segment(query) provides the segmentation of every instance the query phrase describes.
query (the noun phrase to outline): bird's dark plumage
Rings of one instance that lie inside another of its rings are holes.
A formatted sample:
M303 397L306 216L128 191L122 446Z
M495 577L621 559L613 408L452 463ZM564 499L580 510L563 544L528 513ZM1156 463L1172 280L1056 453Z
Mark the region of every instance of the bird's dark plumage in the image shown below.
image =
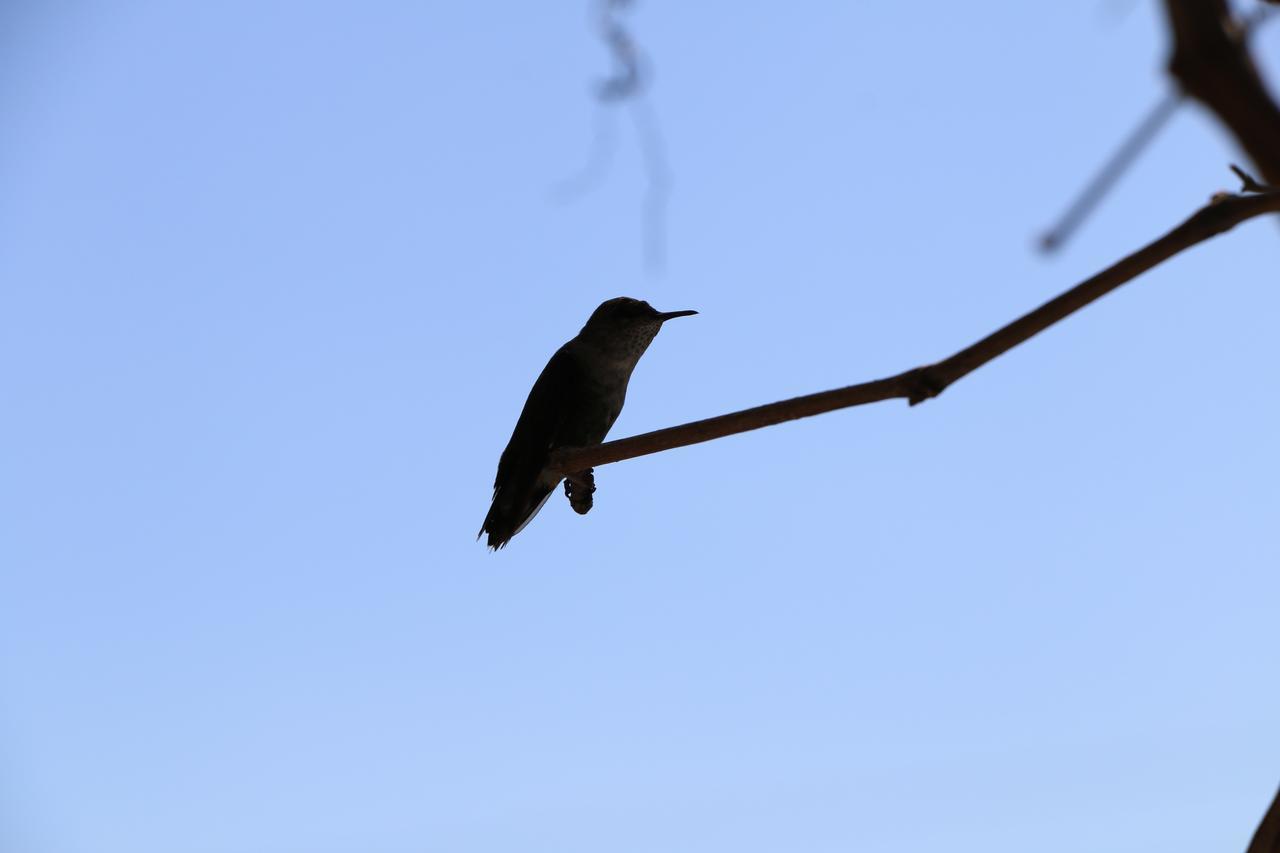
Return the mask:
M551 452L558 448L588 446L602 442L622 409L630 376L639 359L665 320L697 312L688 311L660 313L643 301L622 297L607 301L597 308L579 334L554 354L534 384L509 441L499 461L492 502L480 531L491 548L500 549L536 515L562 478L545 471ZM579 488L570 497L575 510L584 514L590 506L590 494Z
M509 442L501 455L495 480L493 500L480 533L488 533L488 546L500 549L533 518L547 500L558 482L540 476L553 448L565 445L565 423L570 412L582 406L574 400L583 384L583 372L567 343L555 353L534 384Z

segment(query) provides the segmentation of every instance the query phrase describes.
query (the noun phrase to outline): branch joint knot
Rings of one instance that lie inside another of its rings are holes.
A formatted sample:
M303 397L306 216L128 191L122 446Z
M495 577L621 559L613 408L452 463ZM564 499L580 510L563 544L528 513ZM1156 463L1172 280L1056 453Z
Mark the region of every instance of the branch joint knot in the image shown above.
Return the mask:
M914 406L929 399L939 396L949 384L934 373L934 365L917 368L905 374L905 387L909 405Z

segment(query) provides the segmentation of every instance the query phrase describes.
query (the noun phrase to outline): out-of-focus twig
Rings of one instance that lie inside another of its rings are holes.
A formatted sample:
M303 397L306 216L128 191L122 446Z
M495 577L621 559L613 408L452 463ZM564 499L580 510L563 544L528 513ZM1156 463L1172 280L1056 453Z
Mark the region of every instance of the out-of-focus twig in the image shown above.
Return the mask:
M601 0L598 11L598 26L601 37L610 50L615 66L614 74L600 83L597 92L599 99L606 102L624 99L639 93L644 82L642 76L641 57L635 41L623 24L620 14L633 5L634 0Z
M1115 186L1141 154L1158 135L1185 100L1183 89L1172 89L1157 102L1081 191L1060 218L1040 239L1040 248L1047 253L1061 248ZM1275 9L1258 7L1242 19L1238 25L1239 51L1245 51L1244 40L1273 15ZM1191 0L1199 4L1203 0ZM1201 20L1196 26L1204 26Z
M566 202L572 201L595 187L607 173L617 144L616 117L610 108L598 104L595 113L595 127L592 135L590 151L584 164L577 172L561 181L553 190L553 196L557 201Z
M596 85L597 125L587 163L578 173L561 183L554 194L562 200L569 200L589 190L603 178L616 147L616 122L611 108L624 104L629 107L643 163L646 180L643 214L644 255L646 266L652 271L660 270L665 260L665 212L671 184L671 176L660 126L646 97L649 77L643 55L631 33L624 24L622 14L636 4L634 0L599 0L596 9L596 26L600 37L608 49L614 66L613 73Z
M1041 237L1040 244L1043 251L1050 252L1057 250L1067 241L1163 128L1182 103L1182 96L1176 92L1169 92L1155 105L1116 150L1075 199L1054 226Z

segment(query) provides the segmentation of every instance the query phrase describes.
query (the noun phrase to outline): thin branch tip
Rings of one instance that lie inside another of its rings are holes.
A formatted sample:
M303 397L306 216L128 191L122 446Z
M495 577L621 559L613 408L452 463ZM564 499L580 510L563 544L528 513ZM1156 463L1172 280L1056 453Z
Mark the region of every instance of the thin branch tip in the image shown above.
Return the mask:
M1241 192L1258 194L1272 191L1275 189L1258 181L1249 173L1235 164L1229 164L1229 168L1241 180Z

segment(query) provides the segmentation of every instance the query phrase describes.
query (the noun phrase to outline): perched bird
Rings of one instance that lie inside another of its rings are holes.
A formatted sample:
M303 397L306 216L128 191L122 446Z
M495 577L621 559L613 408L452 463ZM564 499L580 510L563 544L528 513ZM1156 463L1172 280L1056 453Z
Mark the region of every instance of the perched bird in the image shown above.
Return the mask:
M488 534L488 547L499 550L536 515L563 476L545 471L551 452L560 448L601 444L623 407L627 386L636 364L665 321L698 313L691 310L660 313L643 301L621 296L604 302L596 309L578 335L562 346L552 357L533 386L498 466L493 498L479 535ZM564 487L574 509L580 513L589 511L594 487L591 470L570 474Z

